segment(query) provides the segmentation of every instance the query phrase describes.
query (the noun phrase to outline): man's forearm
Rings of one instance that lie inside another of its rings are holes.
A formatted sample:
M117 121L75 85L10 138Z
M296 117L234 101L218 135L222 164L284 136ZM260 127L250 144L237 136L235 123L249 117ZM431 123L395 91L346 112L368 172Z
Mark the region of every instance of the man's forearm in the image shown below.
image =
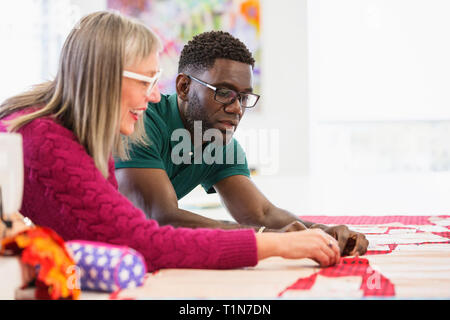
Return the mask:
M235 222L229 221L222 221L211 219L189 211L181 209L176 209L176 211L169 214L167 211L160 215L156 214L153 214L153 218L157 220L160 225L171 225L175 227L196 228L204 228L223 229L227 230L236 229L245 229L249 228L253 229L257 231L261 227L255 226L245 225L239 224Z
M152 218L158 221L161 226L170 225L175 227L196 228L208 228L229 230L236 229L254 229L255 231L259 231L263 225L265 227L264 232L279 232L283 228L294 221L298 221L302 223L308 228L314 227L324 229L320 226L327 227L324 225L320 225L310 222L302 220L286 210L274 207L269 212L265 214L265 220L263 224L258 223L250 224L249 223L243 224L231 221L223 221L211 219L190 211L185 210L178 208L170 210L153 210Z
M295 221L298 221L305 225L308 228L318 228L322 229L327 227L327 226L303 220L299 218L299 217L288 211L274 206L271 206L265 214L265 223L266 227L270 228L279 229Z

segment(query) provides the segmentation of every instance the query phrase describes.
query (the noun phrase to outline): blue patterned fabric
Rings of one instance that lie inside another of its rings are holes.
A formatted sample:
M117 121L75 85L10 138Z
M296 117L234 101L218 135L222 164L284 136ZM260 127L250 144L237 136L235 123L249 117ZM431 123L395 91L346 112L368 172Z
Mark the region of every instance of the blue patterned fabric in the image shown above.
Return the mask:
M121 246L117 246L101 243L82 241L70 241L66 243L68 251L71 252L79 270L81 290L85 290L109 292L113 292L118 290L137 287L143 284L145 275L147 271L144 260L141 254L130 248Z

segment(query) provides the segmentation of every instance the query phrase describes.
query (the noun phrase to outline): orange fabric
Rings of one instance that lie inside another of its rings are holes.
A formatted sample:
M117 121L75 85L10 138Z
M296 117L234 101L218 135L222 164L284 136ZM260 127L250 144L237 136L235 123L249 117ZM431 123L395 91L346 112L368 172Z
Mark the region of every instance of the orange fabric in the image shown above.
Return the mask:
M32 270L34 274L33 281L36 287L35 297L38 299L50 299L54 300L61 299L79 299L81 291L76 284L79 283L77 277L75 263L71 256L66 249L62 238L49 228L39 227L34 227L21 232L14 236L3 239L1 253L10 252L17 255L21 254L21 262Z

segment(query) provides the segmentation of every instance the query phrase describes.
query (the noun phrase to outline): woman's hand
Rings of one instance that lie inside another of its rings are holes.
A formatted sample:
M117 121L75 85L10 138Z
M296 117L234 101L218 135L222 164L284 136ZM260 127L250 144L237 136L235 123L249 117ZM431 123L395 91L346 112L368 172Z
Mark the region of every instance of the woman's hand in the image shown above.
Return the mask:
M321 229L325 232L330 235L338 241L341 255L344 256L364 255L367 251L369 243L364 234L350 230L346 225L340 225L329 227L325 225L315 224L309 228L317 228Z
M340 252L338 242L331 236L320 229L310 229L301 231L282 233L264 233L256 234L258 253L258 260L273 256L279 256L288 259L297 259L308 258L317 262L323 267L327 267L338 263L340 259Z

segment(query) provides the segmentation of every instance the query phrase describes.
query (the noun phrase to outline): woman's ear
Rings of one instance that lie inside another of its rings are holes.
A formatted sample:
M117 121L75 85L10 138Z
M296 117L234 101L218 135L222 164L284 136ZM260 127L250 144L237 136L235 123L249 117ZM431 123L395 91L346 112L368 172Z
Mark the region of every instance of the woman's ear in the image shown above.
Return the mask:
M176 91L178 96L181 100L186 101L188 100L188 95L190 87L190 82L191 82L190 78L186 75L182 73L179 73L176 79Z

